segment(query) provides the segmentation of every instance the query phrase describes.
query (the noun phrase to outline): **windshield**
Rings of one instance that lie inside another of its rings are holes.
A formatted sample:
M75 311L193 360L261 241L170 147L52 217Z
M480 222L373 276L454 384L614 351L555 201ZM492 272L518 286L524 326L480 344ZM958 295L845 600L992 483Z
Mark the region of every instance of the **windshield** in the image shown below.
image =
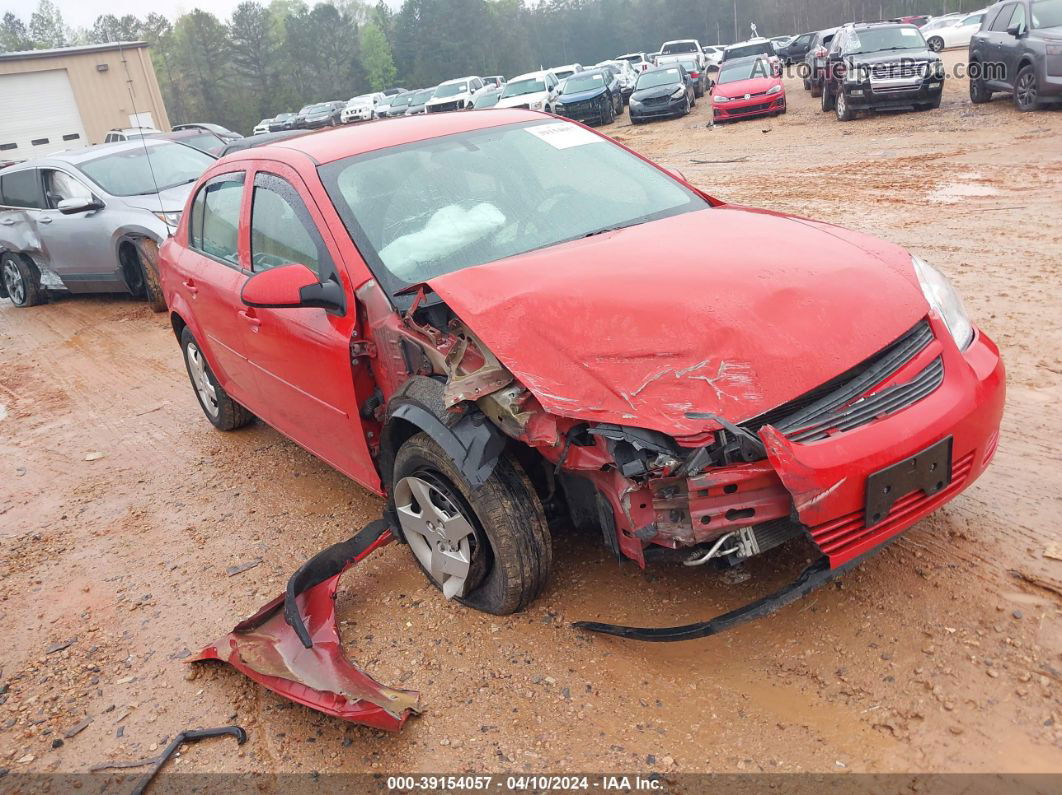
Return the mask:
M771 70L769 64L761 58L756 60L725 65L721 69L717 80L717 84L724 84L759 78L771 77Z
M207 131L197 135L178 138L178 142L196 149L219 157L221 152L227 144L218 137Z
M371 97L365 96L353 97L348 101L347 106L348 108L361 107L372 104L372 100Z
M296 113L284 113L277 116L273 121L286 121L296 117Z
M883 51L913 49L926 49L926 43L921 31L913 26L898 26L896 27L879 27L866 29L858 31L852 30L847 39L843 50L843 54L859 54Z
M442 98L454 96L467 92L467 83L464 82L439 85L435 95L436 98Z
M699 72L699 65L695 59L680 58L676 62L681 64L689 73Z
M410 105L413 98L412 94L407 93L396 97L390 104L391 108L401 107Z
M604 75L598 72L592 73L587 73L583 72L572 76L565 82L562 94L573 94L600 89L606 85Z
M1062 26L1062 0L1034 0L1031 7L1032 15L1032 27L1038 29L1056 27Z
M325 187L357 246L392 291L445 274L607 231L710 207L702 198L641 159L598 135L570 122L549 120L509 125L431 139L345 159L319 168Z
M725 60L731 60L756 55L774 55L773 49L769 42L761 42L728 48L725 52Z
M435 95L435 89L427 89L418 92L414 95L410 102L411 105L423 105Z
M477 97L473 106L476 109L481 109L493 107L498 104L501 94L497 91L489 91L491 92L486 92Z
M312 107L307 111L307 115L329 111L333 110L332 109L331 105L327 103L322 103Z
M558 70L553 70L555 75L559 80L563 80L576 73L574 69L556 69Z
M670 84L680 83L682 80L679 70L675 68L645 72L639 78L635 90L641 90L648 89Z
M682 42L674 42L666 44L661 50L661 54L694 53L698 52L697 42L689 41L684 41Z
M503 98L519 96L532 93L544 92L547 90L543 79L536 77L512 81L507 84L502 94Z
M179 144L167 142L151 146L133 148L105 155L79 164L78 168L107 193L117 196L149 195L195 181L214 162L214 158L196 149Z

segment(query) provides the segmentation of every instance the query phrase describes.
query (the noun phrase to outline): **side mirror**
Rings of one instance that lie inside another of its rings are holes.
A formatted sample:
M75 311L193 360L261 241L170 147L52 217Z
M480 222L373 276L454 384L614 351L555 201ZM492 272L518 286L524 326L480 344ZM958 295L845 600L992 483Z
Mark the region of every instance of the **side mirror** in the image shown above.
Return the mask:
M842 60L842 55L838 52L832 52L828 54L828 59L834 62L838 62Z
M1022 30L1020 25L1014 25L1007 28L1007 33L1013 37L1018 38L1021 36Z
M78 213L95 211L104 208L102 203L93 198L72 198L62 200L58 203L57 208L61 214L68 215L78 214Z
M241 291L241 301L249 307L278 309L287 308L321 308L327 311L341 314L345 312L345 297L341 286L334 280L323 282L305 265L291 264L270 269L251 276L245 283Z

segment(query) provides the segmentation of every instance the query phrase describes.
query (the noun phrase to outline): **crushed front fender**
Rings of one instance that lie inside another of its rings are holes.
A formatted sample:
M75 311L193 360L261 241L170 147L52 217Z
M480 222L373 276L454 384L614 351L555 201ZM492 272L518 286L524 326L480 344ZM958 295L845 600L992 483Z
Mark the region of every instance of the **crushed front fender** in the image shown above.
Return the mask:
M234 630L202 650L190 663L215 660L226 662L257 683L286 698L332 716L392 732L399 731L410 715L419 713L419 693L386 687L375 681L346 657L335 621L335 599L339 579L345 571L394 539L388 521L382 520L370 524L353 538L324 550L299 569L289 582L287 592L270 601L251 617L239 623Z

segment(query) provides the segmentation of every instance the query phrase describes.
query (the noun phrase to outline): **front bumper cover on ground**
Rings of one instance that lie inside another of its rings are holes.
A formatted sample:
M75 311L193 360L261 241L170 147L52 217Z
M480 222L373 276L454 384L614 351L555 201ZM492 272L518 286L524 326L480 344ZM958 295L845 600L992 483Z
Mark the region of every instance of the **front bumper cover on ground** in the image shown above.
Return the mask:
M322 551L298 570L289 581L286 593L275 598L251 617L238 624L234 630L205 648L191 662L214 660L226 662L256 682L286 698L335 717L389 731L399 731L410 715L419 713L419 694L413 691L394 689L379 684L346 658L336 625L334 606L339 578L345 571L394 539L388 520L374 522L352 538Z

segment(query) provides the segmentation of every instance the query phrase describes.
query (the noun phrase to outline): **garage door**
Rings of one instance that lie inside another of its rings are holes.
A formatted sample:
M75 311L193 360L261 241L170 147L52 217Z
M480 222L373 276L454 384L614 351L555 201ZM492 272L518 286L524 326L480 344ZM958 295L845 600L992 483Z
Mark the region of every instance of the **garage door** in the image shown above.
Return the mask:
M66 70L49 70L36 72L0 75L0 152L0 160L26 160L60 150L88 145L86 135Z

